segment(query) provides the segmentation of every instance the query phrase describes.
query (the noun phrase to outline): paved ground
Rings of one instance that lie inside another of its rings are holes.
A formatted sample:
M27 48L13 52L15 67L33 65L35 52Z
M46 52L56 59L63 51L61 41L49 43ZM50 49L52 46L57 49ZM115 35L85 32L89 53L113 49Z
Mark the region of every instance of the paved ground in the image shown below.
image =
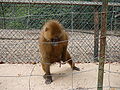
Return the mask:
M62 65L61 69L59 66L59 64L56 64L51 66L51 70L53 77L53 83L49 85L44 84L44 80L42 77L42 76L44 73L42 70L40 65L38 64L34 65L30 64L0 64L0 90L72 90L72 86L73 88L73 90L96 90L97 82L97 71L98 65L94 63L86 63L82 64L77 64L77 66L81 68L81 71L77 72L78 71L73 71L73 74L68 64ZM105 64L105 68L104 85L105 86L104 90L109 90L108 85L109 86L110 85L112 87L118 87L116 88L109 89L112 90L120 90L120 64L118 63L113 63L111 64ZM111 73L110 74L108 73L109 69L109 65L110 65L110 69ZM32 69L34 71L31 73ZM29 76L32 75L31 77ZM33 68L34 66L34 70Z

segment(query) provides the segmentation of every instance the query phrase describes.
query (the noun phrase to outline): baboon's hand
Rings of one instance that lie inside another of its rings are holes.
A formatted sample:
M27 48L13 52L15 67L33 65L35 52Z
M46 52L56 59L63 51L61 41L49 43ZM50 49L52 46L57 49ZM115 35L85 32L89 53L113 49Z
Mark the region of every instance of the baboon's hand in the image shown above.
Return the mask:
M63 62L67 61L66 57L63 57L62 60Z

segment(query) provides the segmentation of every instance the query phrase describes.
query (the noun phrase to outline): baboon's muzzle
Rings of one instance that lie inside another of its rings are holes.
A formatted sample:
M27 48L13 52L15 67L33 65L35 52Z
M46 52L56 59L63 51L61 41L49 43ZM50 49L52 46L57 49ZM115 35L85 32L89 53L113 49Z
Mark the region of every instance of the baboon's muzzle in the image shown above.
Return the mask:
M61 40L57 37L56 37L52 39L51 38L51 42L57 42Z
M51 42L53 46L57 46L57 45L60 40L58 37L54 37L56 38L51 39Z

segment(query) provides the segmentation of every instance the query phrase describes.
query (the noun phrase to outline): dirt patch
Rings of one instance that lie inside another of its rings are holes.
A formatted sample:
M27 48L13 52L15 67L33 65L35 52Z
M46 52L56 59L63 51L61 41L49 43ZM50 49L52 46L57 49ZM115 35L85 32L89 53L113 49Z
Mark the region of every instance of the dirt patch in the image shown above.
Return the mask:
M40 62L40 56L38 44L39 32L41 31L37 30L0 30L0 62L17 63L29 63ZM93 34L78 32L68 32L69 36L69 44L68 49L74 61L79 62L92 62L94 61L93 57L94 49L94 38ZM114 36L107 36L106 58L108 61L112 61L112 62L116 61L120 61L120 37Z

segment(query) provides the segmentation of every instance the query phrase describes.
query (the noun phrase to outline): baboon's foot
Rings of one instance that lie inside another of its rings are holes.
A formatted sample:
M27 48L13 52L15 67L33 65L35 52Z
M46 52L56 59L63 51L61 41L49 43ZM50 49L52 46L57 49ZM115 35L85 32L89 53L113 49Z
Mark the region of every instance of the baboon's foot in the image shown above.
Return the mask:
M46 73L43 77L45 80L45 84L51 84L53 82L52 77L51 75L46 75Z
M79 68L75 66L71 69L78 71L80 71L80 68Z

